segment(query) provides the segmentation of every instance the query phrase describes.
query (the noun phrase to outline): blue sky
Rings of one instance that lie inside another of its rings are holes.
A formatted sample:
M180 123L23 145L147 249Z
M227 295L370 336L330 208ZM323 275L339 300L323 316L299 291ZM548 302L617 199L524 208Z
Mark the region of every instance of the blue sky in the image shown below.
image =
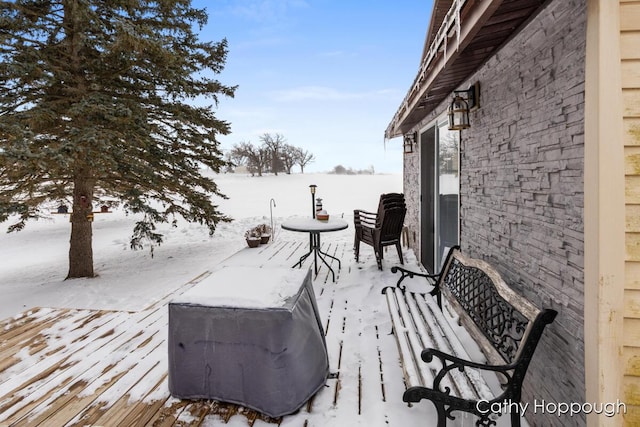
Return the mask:
M202 40L228 39L229 53L225 70L217 77L226 85L238 85L235 98L221 98L216 116L231 123L232 134L219 138L225 150L239 142L247 140L259 146L259 136L266 132L283 134L289 144L307 149L317 158L304 172L330 171L338 164L355 169L366 169L373 165L376 172L400 172L402 168L402 144L399 138L384 142L384 131L403 99L417 72L432 5L432 1L330 0L194 0L193 6L207 8L209 23L199 35Z

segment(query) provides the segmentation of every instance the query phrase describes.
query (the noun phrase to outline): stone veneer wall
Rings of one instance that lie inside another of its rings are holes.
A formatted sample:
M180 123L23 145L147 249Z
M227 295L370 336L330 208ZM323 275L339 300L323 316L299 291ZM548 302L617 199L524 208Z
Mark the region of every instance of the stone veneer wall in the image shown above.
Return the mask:
M584 100L586 25L586 0L556 0L551 2L459 88L465 88L477 80L481 85L480 108L470 114L471 129L462 131L461 140L460 234L463 253L490 262L515 289L539 306L557 310L559 315L543 337L525 380L523 402L583 402L585 398L584 353L583 193L584 153ZM411 233L419 231L419 153L405 155L405 192L409 205L407 221ZM585 425L584 416L571 417L536 413L530 408L526 415L532 425ZM418 133L446 110L448 100L416 127ZM419 243L411 243L419 258Z
M412 248L419 260L420 258L420 246L419 241L420 237L419 230L420 212L419 208L420 204L420 169L419 145L416 145L413 153L404 154L403 175L403 189L407 206L407 211L404 224L408 229L409 233L408 238L408 246Z

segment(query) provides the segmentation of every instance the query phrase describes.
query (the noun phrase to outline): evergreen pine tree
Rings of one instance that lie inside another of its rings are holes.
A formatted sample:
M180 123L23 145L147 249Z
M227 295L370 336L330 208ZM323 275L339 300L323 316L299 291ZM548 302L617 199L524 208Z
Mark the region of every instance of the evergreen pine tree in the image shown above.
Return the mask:
M133 230L130 245L135 249L160 244L163 236L155 230L158 223L175 222L177 216L206 225L212 235L219 221L230 221L212 201L212 196L224 197L214 181L200 173L203 167L217 172L226 165L215 136L229 133L229 124L216 118L213 111L220 96L233 96L236 87L222 85L215 77L223 68L227 53L226 39L215 43L199 41L196 31L207 23L206 11L191 7L191 0L15 0L0 2L0 163L0 222L13 219L8 231L21 230L27 220L45 216L51 208L66 200L72 205L68 278L93 276L91 212L104 199L117 200L128 212L141 214Z

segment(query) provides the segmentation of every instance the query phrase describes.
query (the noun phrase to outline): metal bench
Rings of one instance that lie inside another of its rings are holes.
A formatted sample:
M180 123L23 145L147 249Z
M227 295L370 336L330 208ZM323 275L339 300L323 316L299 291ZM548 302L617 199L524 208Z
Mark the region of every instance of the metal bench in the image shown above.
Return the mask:
M494 418L502 413L498 408L509 408L512 426L520 426L521 388L528 367L538 342L546 325L552 323L558 312L550 309L541 310L509 288L495 270L484 261L466 258L457 247L450 249L440 274L431 275L410 271L401 267L393 267L391 272L402 274L396 285L384 288L382 292L386 298L397 344L406 387L402 400L411 403L426 399L431 400L436 407L439 427L444 427L448 419L455 419L451 412L463 411L477 416L476 426L496 425ZM415 276L427 279L432 288L429 292L409 292L401 282ZM481 351L474 362L459 339L461 325ZM449 319L457 316L458 325L448 319L442 309L442 296L453 314Z

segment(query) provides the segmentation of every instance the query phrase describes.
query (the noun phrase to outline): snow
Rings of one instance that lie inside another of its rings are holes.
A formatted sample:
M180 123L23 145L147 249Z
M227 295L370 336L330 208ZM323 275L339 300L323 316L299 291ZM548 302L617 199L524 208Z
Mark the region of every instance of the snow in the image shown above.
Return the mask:
M287 220L282 224L283 228L295 231L334 231L347 228L349 224L344 220L331 217L327 220L318 220L311 217L295 217Z
M283 267L261 268L245 266L224 266L186 292L173 298L171 302L175 304L181 304L198 305L210 307L224 307L253 308L258 309L283 307L286 301L297 295L307 274L306 270L287 268Z
M317 184L317 197L322 197L325 208L333 217L352 216L353 209L364 208L376 209L380 193L402 191L402 174L358 175L301 174L255 177L243 174L219 174L215 179L222 193L230 198L214 200L222 212L234 218L233 222L220 224L211 238L206 227L179 220L178 227L162 224L157 229L166 236L164 243L155 248L153 258L148 250L131 251L128 244L137 217L114 208L113 213L95 214L93 226L93 247L95 278L64 280L68 270L68 251L70 228L69 215L51 215L47 219L29 223L23 231L6 234L7 222L0 224L0 291L2 295L0 306L0 319L15 316L32 307L62 307L137 311L160 299L204 271L211 270L223 260L246 246L243 232L261 223L270 224L272 212L274 224L274 239L286 234L289 238L300 239L296 233L282 230L280 224L289 217L311 215L311 194L308 185ZM332 238L352 240L348 228L344 234L333 233Z
M221 191L230 198L214 200L222 212L234 218L233 222L220 224L211 238L206 227L179 221L178 226L161 225L158 230L165 235L165 242L155 249L153 258L149 250L131 251L128 241L137 218L116 209L111 213L96 214L93 226L93 242L95 278L66 280L70 227L68 215L50 215L48 219L28 224L22 232L7 234L2 232L9 223L0 224L0 319L15 316L37 307L139 311L162 299L207 270L224 276L243 266L223 262L233 255L236 260L255 249L246 249L244 231L262 223L273 225L273 239L305 241L300 232L282 230L282 222L311 217L312 202L309 184L317 185L316 196L323 199L323 206L333 219L343 219L350 227L329 233L332 242L352 244L353 238L353 209L375 211L381 193L402 192L402 174L358 175L303 174L255 177L242 174L221 174L214 177ZM399 367L397 378L386 378L385 392L396 400L386 402L392 412L384 413L377 407L366 407L358 417L349 409L358 406L357 390L349 389L347 384L357 384L360 369L375 370L382 361L373 355L360 355L363 341L370 342L372 348L383 345L376 337L389 331L378 331L377 325L388 325L388 316L380 291L383 286L397 280L387 267L382 273L377 269L369 247L362 247L361 254L368 254L370 261L350 270L349 280L341 281L336 289L336 311L355 311L352 318L358 322L350 326L343 342L327 342L334 351L340 345L341 361L329 360L333 370L341 362L340 374L346 389L341 391L343 404L335 406L321 400L332 399L332 392L317 397L317 405L330 410L308 414L310 425L400 425L406 418L436 421L432 405L426 402L411 408L399 401L403 388ZM187 292L183 298L202 302L202 298L210 298L211 302L256 304L257 300L269 299L269 304L276 304L292 292L285 286L270 294L254 287L247 281L245 287L219 287L204 279L191 295ZM114 312L92 321L96 336L112 329L115 345L122 345L114 355L98 347L92 349L97 360L93 370L98 374L138 342L128 336L127 324ZM127 392L127 398L134 400L152 400L166 393L166 380L163 384L148 383L143 380ZM109 374L115 376L123 369L166 371L167 359L150 357L132 366L120 365ZM73 348L75 335L67 319L56 319L56 345ZM23 351L15 356L24 360L14 366L20 375L27 375L31 356ZM389 365L397 364L395 344L378 350ZM110 400L104 405L112 405L129 386L129 376L123 376L118 386L122 392L104 396ZM367 393L380 393L380 383L374 378L363 377L363 390ZM261 279L268 281L282 271L261 266ZM237 415L229 420L228 426L247 426L245 416ZM460 414L456 425L473 425L473 418ZM405 263L415 265L416 259L411 251L405 251ZM151 328L163 319L151 317L143 320ZM299 425L299 419L285 417L283 425ZM101 386L101 380L88 385L86 395ZM42 309L36 315L44 317L52 315L49 309ZM207 419L204 425L218 425L217 419ZM157 346L162 337L156 336L150 347ZM291 275L304 274L302 270L290 269ZM508 415L498 420L498 426L508 421ZM330 328L338 328L340 324L332 323ZM55 356L46 363L56 363Z

